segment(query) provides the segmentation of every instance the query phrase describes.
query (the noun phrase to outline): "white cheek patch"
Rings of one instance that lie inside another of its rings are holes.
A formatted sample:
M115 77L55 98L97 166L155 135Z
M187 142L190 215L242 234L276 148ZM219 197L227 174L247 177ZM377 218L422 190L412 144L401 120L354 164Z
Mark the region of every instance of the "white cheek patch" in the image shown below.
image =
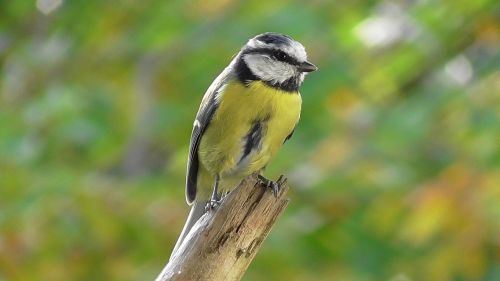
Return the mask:
M295 67L287 63L279 61L274 60L267 56L260 54L246 54L243 58L250 69L254 75L263 80L273 83L282 83L291 78L297 74Z

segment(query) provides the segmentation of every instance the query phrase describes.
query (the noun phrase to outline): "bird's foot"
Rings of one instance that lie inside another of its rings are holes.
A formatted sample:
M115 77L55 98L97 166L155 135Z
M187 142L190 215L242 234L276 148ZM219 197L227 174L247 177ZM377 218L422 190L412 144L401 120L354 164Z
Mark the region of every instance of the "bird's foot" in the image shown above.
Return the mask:
M208 201L206 206L205 207L205 211L207 212L216 209L222 202L222 197L218 197L220 196L217 194L213 194L210 200L211 201Z
M205 210L206 212L211 211L215 209L221 204L222 200L210 199L212 200L208 201L205 207Z
M221 205L221 204L224 199L230 192L231 191L224 191L220 196L212 197L207 203L205 207L205 211L207 212L216 208Z
M280 176L277 181L274 181L270 180L259 174L258 177L262 184L271 189L275 198L277 198L280 190L280 186L284 178L283 176Z

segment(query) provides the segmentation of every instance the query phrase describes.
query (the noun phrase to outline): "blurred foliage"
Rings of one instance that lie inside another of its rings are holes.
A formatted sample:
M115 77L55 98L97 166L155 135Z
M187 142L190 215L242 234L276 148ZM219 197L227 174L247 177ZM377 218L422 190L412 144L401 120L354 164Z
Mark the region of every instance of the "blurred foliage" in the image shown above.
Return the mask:
M0 2L0 280L152 280L164 265L188 212L183 193L185 165L191 125L203 92L247 39L266 30L287 33L303 43L321 70L308 76L302 90L304 100L302 118L294 136L270 167L267 175L275 177L282 173L290 177L292 202L247 273L246 280L500 280L500 29L498 0L306 1L157 1L107 1L21 0Z

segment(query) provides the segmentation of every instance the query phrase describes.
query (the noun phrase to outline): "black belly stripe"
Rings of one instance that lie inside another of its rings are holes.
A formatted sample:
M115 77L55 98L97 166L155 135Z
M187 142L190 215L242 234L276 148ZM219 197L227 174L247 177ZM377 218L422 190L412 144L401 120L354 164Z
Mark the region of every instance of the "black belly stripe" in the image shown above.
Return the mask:
M243 153L239 161L240 162L244 159L250 154L253 149L258 149L260 145L262 137L262 122L258 121L254 122L251 128L245 137L245 143Z
M262 139L265 132L265 127L267 122L270 118L270 114L263 119L254 121L250 129L244 138L244 146L242 155L238 163L240 163L254 150L260 150L262 143Z

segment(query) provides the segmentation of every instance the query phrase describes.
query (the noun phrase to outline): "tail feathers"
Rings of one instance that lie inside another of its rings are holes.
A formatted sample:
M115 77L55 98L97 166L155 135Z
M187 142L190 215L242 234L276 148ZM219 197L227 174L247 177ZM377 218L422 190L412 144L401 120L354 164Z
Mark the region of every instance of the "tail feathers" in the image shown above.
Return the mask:
M202 202L194 201L189 214L187 220L179 237L175 245L170 258L171 259L178 249L182 244L185 238L191 229L192 227L205 212L205 208L206 202Z

